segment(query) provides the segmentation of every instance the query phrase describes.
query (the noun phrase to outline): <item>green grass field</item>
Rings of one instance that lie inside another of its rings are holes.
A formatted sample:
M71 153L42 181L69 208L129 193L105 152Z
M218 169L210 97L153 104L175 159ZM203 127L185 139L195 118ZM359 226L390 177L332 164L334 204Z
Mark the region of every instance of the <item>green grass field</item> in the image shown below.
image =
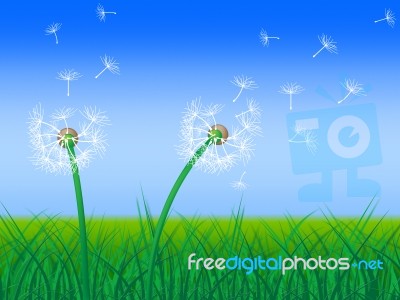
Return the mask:
M153 288L154 299L400 299L400 253L399 248L400 230L400 218L374 218L373 208L368 208L363 216L351 218L337 218L328 212L322 217L307 216L303 218L245 218L242 209L228 218L177 217L168 220L160 245ZM79 231L76 219L41 215L30 218L14 218L7 215L1 217L0 246L0 299L80 299L82 294L80 284ZM146 208L140 216L134 219L102 218L91 218L88 222L89 255L91 294L93 299L146 299L148 260L155 222ZM278 270L255 270L252 274L246 275L246 270L188 270L188 256L195 252L197 257L228 258L233 256L246 257L299 257L308 258L321 256L327 258L349 257L351 264L364 260L382 260L384 269L314 270L290 270L284 275Z

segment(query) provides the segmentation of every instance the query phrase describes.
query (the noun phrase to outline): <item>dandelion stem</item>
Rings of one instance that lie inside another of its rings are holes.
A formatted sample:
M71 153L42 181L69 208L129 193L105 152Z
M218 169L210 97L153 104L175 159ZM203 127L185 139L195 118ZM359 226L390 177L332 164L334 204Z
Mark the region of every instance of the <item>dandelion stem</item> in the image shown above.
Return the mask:
M88 258L88 254L87 239L86 230L85 215L83 201L82 191L79 173L78 166L76 162L76 155L74 149L74 142L70 139L69 139L66 146L69 155L74 184L77 204L79 225L80 236L81 252L81 261L82 265L81 267L82 281L83 299L87 300L90 299L89 271Z
M243 88L242 86L239 92L235 98L234 97L233 102L237 102L236 101L240 96L243 90Z
M213 141L214 137L209 137L206 141L195 153L189 161L181 172L173 186L171 190L165 203L159 218L155 231L153 239L152 249L150 254L149 267L149 273L147 289L147 295L146 299L152 299L153 286L154 278L154 274L158 252L158 246L164 226L166 222L170 209L175 198L179 190L185 179L195 164L198 160L204 153Z
M288 140L288 142L293 143L307 143L307 141L301 140L302 141L298 141L292 140L295 138Z
M338 104L342 103L344 101L349 97L352 92L349 92L344 98L338 101Z
M313 59L314 58L326 47L324 45L320 50L313 55Z
M67 80L67 96L70 96L70 80Z
M290 110L292 110L292 93L290 93Z
M381 19L374 21L375 23L387 20L387 18L382 18L384 19Z
M58 38L56 32L54 32L55 37L56 41L56 44L58 44Z
M96 79L104 72L109 68L107 67L105 67L99 74L95 76Z

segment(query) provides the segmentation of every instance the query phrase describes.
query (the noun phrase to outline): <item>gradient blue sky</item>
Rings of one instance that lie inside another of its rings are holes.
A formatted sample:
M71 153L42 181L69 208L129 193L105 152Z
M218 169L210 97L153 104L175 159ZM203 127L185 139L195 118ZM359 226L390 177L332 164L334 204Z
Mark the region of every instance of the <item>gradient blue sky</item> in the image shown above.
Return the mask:
M85 105L95 105L108 113L113 125L107 129L110 145L106 156L93 162L81 175L87 213L111 215L137 215L136 199L141 197L141 186L153 213L158 214L171 187L184 164L176 155L180 118L187 102L200 96L204 104L215 103L225 104L224 116L230 116L245 104L246 97L254 97L263 107L263 137L257 140L256 155L245 168L240 164L227 174L209 175L196 170L188 177L174 203L174 211L184 214L226 215L239 206L242 195L230 187L228 183L238 179L243 171L247 171L246 180L250 187L242 196L247 215L281 215L287 213L301 215L326 206L338 214L360 214L369 202L369 198L346 198L345 171L334 172L335 199L329 203L302 203L297 200L297 191L302 185L318 178L318 174L294 175L291 166L286 123L289 97L278 93L279 87L287 81L297 81L307 90L294 98L294 111L332 108L338 105L315 91L322 86L334 99L344 95L340 83L344 76L349 76L370 87L369 95L354 100L351 104L376 103L383 160L382 165L360 169L362 176L378 181L382 188L382 195L377 209L378 213L400 214L398 175L400 168L398 131L400 127L398 98L400 38L398 24L392 29L385 23L374 24L374 20L384 17L385 8L390 8L400 17L399 2L319 1L298 2L276 1L100 1L106 10L116 11L117 15L108 16L105 23L98 21L95 12L98 1L8 1L3 3L0 24L1 47L0 92L0 124L3 131L1 194L0 200L12 214L28 214L41 212L74 215L76 211L72 179L68 176L56 176L35 170L29 159L30 155L27 132L28 113L39 101L49 115L56 108L67 106L81 108ZM229 81L241 74L253 77L260 88L245 92L235 105L231 101L239 90ZM93 79L102 67L99 57L105 54L115 57L120 64L121 75L105 73L98 80ZM320 46L317 36L323 33L331 35L338 44L339 55L323 51L316 59L311 58ZM71 67L84 76L71 84L71 97L66 97L66 83L56 80L57 72ZM53 36L44 35L44 29L53 22L63 23L58 35L60 43L56 46ZM269 47L263 47L258 38L261 28L282 39L272 40Z

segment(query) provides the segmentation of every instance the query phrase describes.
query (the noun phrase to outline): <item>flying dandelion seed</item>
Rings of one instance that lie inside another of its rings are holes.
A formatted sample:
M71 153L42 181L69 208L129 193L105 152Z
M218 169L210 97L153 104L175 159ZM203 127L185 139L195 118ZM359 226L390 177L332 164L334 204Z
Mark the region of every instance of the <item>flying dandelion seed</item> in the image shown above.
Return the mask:
M57 79L65 81L67 81L67 96L70 96L70 81L78 80L78 79L83 76L79 73L72 70L67 70L66 68L66 70L59 72L58 71L58 75Z
M100 57L100 58L102 62L105 67L100 73L95 76L96 79L104 72L107 70L114 74L119 74L119 68L118 64L115 59L109 56L105 55L103 56L105 57Z
M60 29L62 25L61 23L54 23L50 25L45 29L45 33L46 35L50 35L54 34L56 42L57 45L58 43L58 38L57 33Z
M376 23L383 21L386 21L389 26L393 28L395 24L395 14L390 10L392 9L385 9L385 18L384 18L374 21Z
M104 153L106 148L106 136L102 130L102 126L109 124L108 119L104 113L95 108L86 107L81 113L86 121L80 126L79 132L69 126L69 121L75 114L77 110L70 108L63 108L55 111L51 116L50 121L44 121L44 112L39 103L30 114L28 132L33 153L32 162L38 168L51 173L72 174L74 182L78 213L81 253L81 265L83 299L90 299L89 263L88 262L88 243L87 239L85 215L79 169L86 167L93 158Z
M337 53L337 46L334 44L336 44L331 37L324 34L321 35L323 36L318 36L319 40L322 45L322 48L317 51L313 56L314 59L321 51L325 49L330 52L333 53Z
M316 135L314 131L312 130L306 129L298 125L296 125L294 129L294 135L289 139L289 143L298 144L305 144L307 148L308 151L314 155L317 152L318 148L318 144Z
M365 96L364 90L361 84L358 83L354 80L346 79L344 85L342 82L342 85L347 91L348 92L345 97L338 101L338 104L342 103L344 101L351 95L356 95Z
M225 126L217 122L217 116L222 110L222 105L211 105L203 107L200 100L193 100L187 107L184 113L181 123L180 135L181 144L177 148L178 156L187 163L175 182L165 203L159 218L154 232L153 243L149 263L149 272L146 298L152 299L154 274L158 250L158 244L172 204L179 190L185 179L192 169L194 167L208 173L218 173L229 171L238 161L242 161L244 165L253 156L254 148L254 144L253 140L256 134L261 134L260 121L261 112L254 100L250 102L253 107L248 107L246 112L236 115L235 118L238 124L230 134Z
M260 36L259 35L260 39L260 40L263 46L267 46L268 48L270 39L278 39L278 40L281 38L274 36L269 36L265 30L263 29L261 29Z
M106 22L105 21L107 13L108 14L112 14L116 15L118 13L114 12L109 12L105 11L103 6L100 4L99 3L96 9L96 14L100 21Z
M286 83L286 84L281 86L280 88L281 88L279 92L284 94L288 94L290 97L290 103L289 107L291 111L293 107L292 104L292 95L296 94L300 94L304 90L301 86L296 83Z
M251 77L246 77L242 75L240 76L234 76L234 80L230 82L232 83L236 86L240 88L240 90L236 97L233 100L233 102L237 102L236 101L240 96L243 90L252 90L258 87L252 79Z
M243 191L247 189L249 185L245 182L244 183L243 178L246 173L246 172L247 171L243 172L239 180L237 181L233 181L231 184L231 185L235 190L239 191Z

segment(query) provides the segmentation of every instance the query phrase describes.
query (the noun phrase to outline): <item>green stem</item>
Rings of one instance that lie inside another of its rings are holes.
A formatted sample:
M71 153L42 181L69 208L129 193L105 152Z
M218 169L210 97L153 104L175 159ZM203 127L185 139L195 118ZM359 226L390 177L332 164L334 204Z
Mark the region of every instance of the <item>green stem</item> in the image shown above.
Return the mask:
M84 209L82 191L80 179L78 166L76 162L76 156L73 145L67 145L68 152L72 171L75 190L77 204L79 225L80 234L81 254L81 264L82 262L81 271L82 278L83 300L89 300L90 298L89 272L88 257L87 237L86 232L85 214Z
M153 286L154 276L156 261L158 254L158 246L164 226L173 202L182 184L189 173L197 161L204 153L213 140L213 137L210 137L196 152L181 172L171 190L165 203L161 213L155 230L150 258L149 263L149 273L147 291L147 295L146 299L152 299Z

